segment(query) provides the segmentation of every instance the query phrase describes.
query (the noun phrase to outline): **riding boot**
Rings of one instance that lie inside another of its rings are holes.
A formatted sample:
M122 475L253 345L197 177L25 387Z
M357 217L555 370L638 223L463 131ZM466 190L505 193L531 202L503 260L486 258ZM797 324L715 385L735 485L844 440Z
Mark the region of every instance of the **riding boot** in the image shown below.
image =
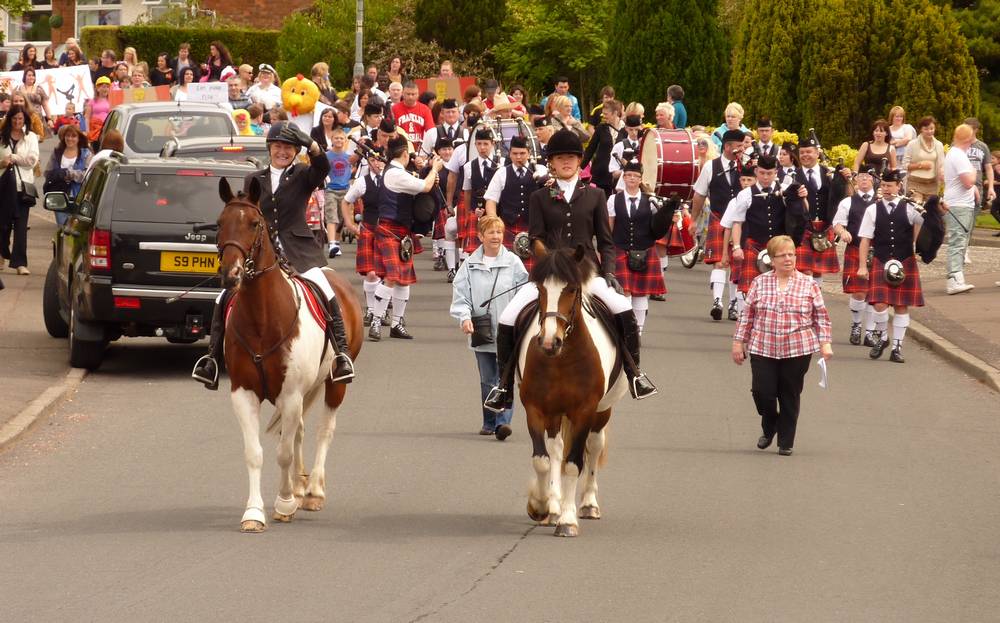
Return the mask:
M641 372L639 365L640 345L639 328L633 311L629 310L615 315L619 327L624 348L630 356L631 362L626 358L624 369L629 381L629 388L633 398L639 400L655 395L658 391L645 374Z
M329 317L328 324L328 332L332 332L332 341L336 353L333 370L331 375L334 382L350 383L355 375L353 363L350 357L345 326L337 297L331 297L326 304Z
M220 362L223 351L225 327L225 312L230 296L230 290L225 290L219 301L214 307L210 330L208 353L200 358L196 363L192 372L192 378L201 382L210 390L217 390L220 367Z
M499 413L513 406L513 394L514 376L516 368L516 359L517 352L514 327L498 323L498 330L496 339L497 351L497 360L499 368L499 376L498 385L492 389L484 403L484 408Z

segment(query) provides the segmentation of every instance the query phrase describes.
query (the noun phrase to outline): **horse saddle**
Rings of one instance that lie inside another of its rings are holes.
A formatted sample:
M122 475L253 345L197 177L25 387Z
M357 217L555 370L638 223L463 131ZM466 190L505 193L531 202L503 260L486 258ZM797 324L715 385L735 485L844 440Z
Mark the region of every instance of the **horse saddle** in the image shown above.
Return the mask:
M329 319L329 313L326 302L327 301L325 293L315 284L308 280L294 275L292 279L295 284L301 287L304 300L311 314L321 329L325 330Z

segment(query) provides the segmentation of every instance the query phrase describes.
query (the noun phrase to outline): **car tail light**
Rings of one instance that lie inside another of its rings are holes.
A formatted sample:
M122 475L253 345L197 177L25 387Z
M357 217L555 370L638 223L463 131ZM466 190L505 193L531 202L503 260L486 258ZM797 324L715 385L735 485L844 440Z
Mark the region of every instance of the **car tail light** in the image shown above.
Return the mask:
M114 307L120 309L141 309L141 302L139 298L135 297L120 297L116 296L114 299Z
M240 152L244 151L244 146L228 145L230 146L225 146L221 147L221 151L226 152Z
M94 228L91 232L89 239L87 255L89 267L93 270L100 270L105 271L111 269L111 231Z

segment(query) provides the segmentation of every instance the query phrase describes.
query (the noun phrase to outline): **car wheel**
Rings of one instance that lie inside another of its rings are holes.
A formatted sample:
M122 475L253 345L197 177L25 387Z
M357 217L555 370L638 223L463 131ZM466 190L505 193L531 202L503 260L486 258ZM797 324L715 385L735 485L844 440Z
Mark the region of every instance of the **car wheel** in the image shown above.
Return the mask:
M104 340L93 341L80 339L79 334L82 328L86 326L89 328L89 324L79 319L75 309L75 304L71 304L69 330L70 364L73 367L93 370L99 367L102 361L106 344Z
M60 307L58 292L58 274L56 261L54 259L48 268L43 289L43 319L47 331L53 338L66 338L69 334L69 326L62 314Z

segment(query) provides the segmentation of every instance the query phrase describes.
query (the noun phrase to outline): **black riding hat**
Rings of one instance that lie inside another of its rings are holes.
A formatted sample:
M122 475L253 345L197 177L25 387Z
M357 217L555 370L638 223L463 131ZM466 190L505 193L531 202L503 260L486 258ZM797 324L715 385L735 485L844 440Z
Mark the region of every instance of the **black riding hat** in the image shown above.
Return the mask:
M557 155L564 154L572 154L582 157L584 154L583 146L579 137L573 132L567 129L561 129L554 133L547 144L546 154L550 158Z

